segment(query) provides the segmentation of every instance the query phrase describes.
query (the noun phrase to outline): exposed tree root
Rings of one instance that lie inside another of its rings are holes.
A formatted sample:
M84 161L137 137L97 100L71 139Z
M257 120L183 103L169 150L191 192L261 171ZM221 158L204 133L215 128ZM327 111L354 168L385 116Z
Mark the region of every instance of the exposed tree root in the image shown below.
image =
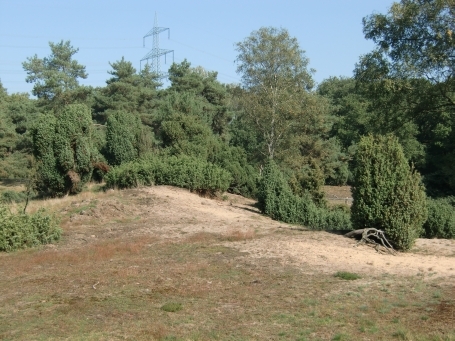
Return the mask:
M350 233L345 234L346 237L359 239L356 245L357 246L360 244L365 244L374 247L376 251L380 253L385 254L389 253L396 256L396 252L391 245L385 236L383 231L373 228L364 228L366 229L361 229L349 232Z

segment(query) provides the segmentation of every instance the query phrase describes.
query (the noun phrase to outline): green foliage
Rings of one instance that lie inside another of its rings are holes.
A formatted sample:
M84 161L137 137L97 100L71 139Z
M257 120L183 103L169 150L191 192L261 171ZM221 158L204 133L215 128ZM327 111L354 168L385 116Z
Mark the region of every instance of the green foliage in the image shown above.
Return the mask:
M323 207L319 207L314 203L309 195L298 196L293 193L282 173L273 160L269 160L263 172L258 191L258 204L260 211L274 219L290 223L300 224L313 229L322 229L345 230L351 228L349 213L338 209L331 210Z
M427 238L455 238L455 198L449 197L450 198L435 199L429 198L427 202L428 208L428 218L423 227L424 230L422 235Z
M245 151L239 147L232 147L223 142L219 136L214 134L206 122L205 122L198 116L192 115L174 114L166 121L162 122L162 128L161 135L165 148L165 152L171 155L188 155L214 164L221 167L226 170L232 175L231 182L229 186L229 192L251 197L255 195L256 191L256 187L257 173L253 167L248 164Z
M171 154L180 154L191 155L206 160L213 157L214 154L220 146L217 139L212 133L208 125L202 121L200 117L194 115L174 114L167 120L162 123L161 130L161 137L163 142L163 146L167 148Z
M317 92L321 95L329 99L331 106L330 110L337 119L332 128L331 134L338 139L345 150L351 145L360 141L360 137L368 133L370 126L370 122L371 116L367 113L370 103L366 97L362 95L356 86L356 80L352 78L332 77L323 81L318 87Z
M32 130L34 152L37 162L37 176L35 184L38 193L45 196L61 196L67 194L74 194L80 192L82 188L91 178L94 163L99 160L99 153L94 149L91 139L92 126L90 110L85 105L73 104L65 107L60 111L58 117L48 114L40 116Z
M252 32L251 35L236 45L238 54L237 59L238 64L237 71L242 77L242 83L245 90L242 94L242 105L245 110L245 115L249 118L250 124L254 124L263 138L262 152L265 156L273 158L275 153L293 125L292 122L298 118L301 113L303 96L313 87L313 81L311 75L311 71L307 69L308 61L295 38L291 37L287 30L270 27L263 27L256 31Z
M217 192L222 192L227 190L230 180L230 174L222 168L200 159L183 155L177 156L154 156L123 164L110 170L105 177L107 188L130 188L145 185L170 185L185 188L200 193L213 195Z
M304 185L303 190L310 190L315 200L321 203L322 186L325 181L343 185L346 183L349 174L348 165L349 158L343 151L337 138L330 138L329 134L334 121L334 117L329 110L330 107L327 99L315 94L308 94L302 97L302 102L299 116L292 122L292 126L289 131L289 136L284 137L281 149L276 152L276 159L282 168L286 169L295 174L301 184Z
M173 302L169 302L165 304L161 307L161 310L168 312L176 312L182 310L182 304L180 303Z
M415 240L420 235L423 224L427 217L426 197L419 173L409 166L397 138L390 135L374 137L370 135L362 138L358 146L354 161L354 174L353 203L351 210L352 225L355 229L368 228L376 228L385 231L389 239L398 249L407 250L411 248Z
M140 121L139 117L124 111L116 111L110 113L107 121L106 144L106 158L110 165L117 165L134 160L139 156L141 131L145 130Z
M122 56L122 59L110 64L112 70L108 72L113 76L105 82L108 84L105 87L96 89L94 96L94 118L99 122L104 124L112 111L118 111L127 112L135 115L141 118L142 122L147 125L153 125L153 117L152 113L157 104L157 88L161 85L156 75L151 72L150 66L147 65L138 73L130 61L126 61Z
M31 141L28 129L35 116L35 108L34 101L30 99L27 94L14 94L9 96L5 93L3 98L0 102L0 178L26 178L29 171L30 161L30 155L26 155L31 152Z
M305 194L309 194L316 205L320 207L325 207L326 205L325 195L323 191L323 187L325 178L324 174L318 162L314 159L310 159L309 165L304 165L299 171L293 172L290 177L289 184L291 188L293 193L298 196L304 196Z
M197 116L208 125L214 134L221 136L226 137L229 122L232 115L228 107L228 93L226 87L217 80L217 73L207 71L201 67L191 67L190 63L185 60L179 64L173 64L169 70L169 79L172 85L166 90L162 108L159 109L159 115L165 120L173 113L191 114Z
M51 55L40 59L37 55L28 58L22 65L27 74L26 82L34 84L32 92L38 99L40 104L50 109L58 109L68 104L85 101L91 90L88 88L80 86L78 80L80 78L84 79L88 77L84 66L71 58L79 51L72 47L69 41L62 41L58 43L49 43L51 50Z
M26 201L27 195L25 192L19 192L12 190L1 191L0 202L2 202L8 204L14 203L18 203Z
M3 158L4 159L0 158L0 178L19 179L26 179L29 173L32 163L32 159L31 155L21 152L15 152Z
M0 104L8 95L7 90L3 85L1 81L1 78L0 81Z
M371 103L371 111L377 134L392 133L398 137L403 146L406 156L414 162L422 174L429 193L451 195L455 194L455 175L453 171L455 140L454 99L455 83L453 23L454 19L453 1L449 0L404 0L393 3L386 14L375 13L363 19L365 37L372 40L376 45L375 50L362 57L355 70L356 79Z
M258 171L248 163L246 151L239 147L232 147L223 145L220 151L216 154L212 162L226 170L231 174L231 179L228 190L229 192L247 197L256 197L257 193Z
M362 277L357 274L343 271L339 271L334 275L335 277L340 278L346 280L354 280L359 279Z
M56 218L49 214L43 209L33 214L25 214L21 213L15 214L11 212L7 206L0 204L0 251L12 251L23 248L36 246L42 244L48 244L59 239L62 232L58 225Z

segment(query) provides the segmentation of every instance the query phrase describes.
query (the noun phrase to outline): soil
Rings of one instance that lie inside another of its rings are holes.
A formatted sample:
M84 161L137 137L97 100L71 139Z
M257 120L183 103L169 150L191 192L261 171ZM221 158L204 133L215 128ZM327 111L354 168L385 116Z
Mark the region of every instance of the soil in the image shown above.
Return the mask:
M229 194L223 196L224 200L201 197L186 190L165 186L157 186L119 192L111 191L96 197L67 203L60 213L67 217L63 222L64 232L64 242L48 248L72 248L101 239L118 237L122 235L135 236L145 235L158 237L163 240L171 240L188 237L192 235L201 237L205 234L214 234L224 236L226 240L220 239L220 244L224 243L245 253L245 257L278 259L282 264L291 265L316 272L333 273L340 271L347 271L361 274L409 276L420 276L425 279L437 278L452 284L455 278L455 240L418 239L414 248L410 252L393 255L385 255L366 245L357 245L357 241L339 234L323 231L308 231L301 227L274 221L260 214L255 207L255 201L235 195Z

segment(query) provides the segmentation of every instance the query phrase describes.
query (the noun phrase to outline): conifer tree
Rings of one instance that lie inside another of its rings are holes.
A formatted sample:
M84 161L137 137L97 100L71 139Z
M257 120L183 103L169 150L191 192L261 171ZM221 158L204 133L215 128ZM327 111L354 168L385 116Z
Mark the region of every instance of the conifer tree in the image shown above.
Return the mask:
M421 181L421 176L414 168L409 166L397 138L391 135L383 136L374 136L370 135L362 138L358 145L358 149L354 158L354 175L353 204L351 208L351 218L353 227L357 229L368 228L375 228L385 231L389 239L398 249L407 250L411 248L416 238L420 236L423 224L427 218L427 211L425 191Z
M72 104L63 108L57 116L50 114L41 115L32 129L34 155L37 161L37 177L35 185L38 192L45 196L62 196L68 194L75 194L81 191L83 187L91 178L93 167L99 156L98 151L92 146L92 125L90 109L83 104Z

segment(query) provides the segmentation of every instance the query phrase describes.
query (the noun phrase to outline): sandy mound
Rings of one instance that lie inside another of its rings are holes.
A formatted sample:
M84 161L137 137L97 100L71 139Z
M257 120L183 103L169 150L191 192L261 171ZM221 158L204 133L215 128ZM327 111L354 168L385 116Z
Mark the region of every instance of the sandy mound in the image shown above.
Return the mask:
M208 233L227 236L237 233L249 233L253 238L237 241L220 242L249 254L245 257L269 257L278 259L285 264L300 266L303 271L320 271L328 273L343 271L377 275L388 274L404 276L421 276L425 278L455 278L455 240L419 239L411 252L400 253L396 256L379 254L372 248L364 245L356 246L356 241L339 235L321 231L307 231L295 226L275 221L261 215L254 206L254 201L235 195L227 195L226 200L217 200L201 197L186 190L165 186L157 186L119 192L115 191L108 193L101 198L83 203L83 207L72 214L65 228L67 235L73 234L75 243L83 243L92 238L108 238L124 235L154 235L167 239L185 238L198 233Z

